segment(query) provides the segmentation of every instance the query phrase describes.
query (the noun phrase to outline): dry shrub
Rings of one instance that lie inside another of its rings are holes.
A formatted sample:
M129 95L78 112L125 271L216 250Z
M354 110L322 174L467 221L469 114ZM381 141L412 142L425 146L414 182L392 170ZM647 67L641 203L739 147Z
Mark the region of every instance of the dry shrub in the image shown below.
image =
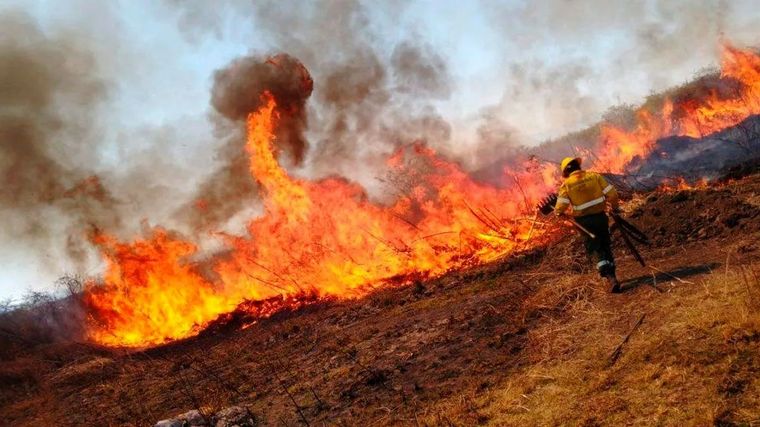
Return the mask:
M29 352L38 346L58 342L77 340L84 336L85 314L81 304L80 297L82 289L82 283L80 279L74 276L64 276L56 282L58 293L30 292L26 294L21 304L15 305L5 303L0 311L0 360L10 360L18 356L19 352Z
M82 353L90 353L92 349L74 348L68 343L83 336L84 315L78 300L82 284L76 277L66 276L58 281L59 290L58 294L35 292L29 292L21 304L13 305L7 303L0 306L0 405L16 404L29 396L38 395L47 389L46 376L55 369L71 360L82 357ZM82 374L79 378L83 378L87 374Z

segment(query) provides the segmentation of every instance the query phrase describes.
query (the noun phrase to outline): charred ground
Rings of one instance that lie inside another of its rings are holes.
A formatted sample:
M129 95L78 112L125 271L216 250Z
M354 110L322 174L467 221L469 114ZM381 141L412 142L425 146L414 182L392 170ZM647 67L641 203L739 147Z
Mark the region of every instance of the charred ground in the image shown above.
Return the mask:
M0 415L9 425L145 425L196 408L208 413L232 405L246 405L263 425L331 424L344 425L424 424L439 425L568 423L593 425L625 422L677 424L682 421L725 424L759 420L760 309L760 175L756 174L705 188L636 195L627 205L628 217L651 235L654 245L642 251L655 270L639 267L621 245L616 249L626 293L612 296L589 269L572 235L560 235L547 247L467 271L453 272L440 278L377 291L365 298L348 302L324 301L279 314L239 331L233 327L240 319L232 317L196 338L139 352L98 348L83 344L46 344L9 341L0 359ZM610 355L642 315L646 316L615 361Z

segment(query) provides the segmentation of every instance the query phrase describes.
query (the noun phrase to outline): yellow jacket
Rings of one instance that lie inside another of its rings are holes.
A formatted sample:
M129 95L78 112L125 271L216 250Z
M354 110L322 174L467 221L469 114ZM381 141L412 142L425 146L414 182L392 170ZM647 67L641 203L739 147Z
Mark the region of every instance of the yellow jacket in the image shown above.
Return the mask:
M616 190L612 185L607 182L603 176L595 172L580 170L572 172L565 180L559 189L557 202L555 206L555 211L558 215L564 213L568 207L572 207L572 216L579 217L604 212L605 210L605 202L609 203L615 209L618 204L618 195Z

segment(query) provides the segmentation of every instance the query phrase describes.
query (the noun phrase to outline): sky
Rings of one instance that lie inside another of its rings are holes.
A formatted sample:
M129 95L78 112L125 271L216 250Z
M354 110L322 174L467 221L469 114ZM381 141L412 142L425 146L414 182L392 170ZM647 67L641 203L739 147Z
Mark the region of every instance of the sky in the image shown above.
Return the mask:
M310 177L338 172L371 188L376 171L374 158L388 153L382 130L406 111L428 115L446 123L446 132L420 131L420 135L436 139L431 146L474 167L484 160L477 155L517 144L530 146L595 123L611 105L640 103L648 95L685 82L703 70L716 67L721 39L744 46L760 45L759 10L753 1L639 1L627 2L559 0L529 1L408 1L358 2L119 0L105 2L92 0L0 0L0 18L24 23L29 32L3 31L2 46L52 49L64 42L76 55L67 53L49 69L73 69L72 82L88 81L100 88L95 99L73 97L67 87L58 88L47 111L56 124L46 137L43 151L66 171L80 171L66 179L97 174L118 200L119 215L111 221L125 238L139 233L146 224L164 224L186 231L176 213L215 168L223 167L218 150L224 146L209 101L216 71L240 56L286 52L301 60L314 77L315 93L308 106L313 110L306 135L313 144L305 162L296 172ZM0 210L0 268L0 298L18 298L30 289L47 289L63 273L97 276L102 266L87 244L79 208L38 198L18 208L16 199L8 196ZM433 90L422 92L405 88L400 80L386 77L373 100L363 99L344 108L349 119L374 105L378 122L354 136L372 147L352 148L340 164L320 160L331 137L327 124L337 114L320 91L326 91L324 78L339 66L365 73L368 56L391 76L394 72L390 65L400 46L412 46L424 55L439 81ZM1 133L0 167L20 143ZM85 246L77 260L71 254L71 247ZM13 85L6 74L0 73L0 85ZM36 126L51 127L40 119ZM415 127L403 135L413 137Z

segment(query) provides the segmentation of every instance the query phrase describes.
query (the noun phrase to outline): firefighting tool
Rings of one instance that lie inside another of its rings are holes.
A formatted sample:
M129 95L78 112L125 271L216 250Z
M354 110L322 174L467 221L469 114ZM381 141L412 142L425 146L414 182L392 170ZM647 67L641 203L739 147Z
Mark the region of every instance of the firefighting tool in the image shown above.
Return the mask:
M643 258L638 251L632 241L632 239L648 246L651 244L647 236L637 228L616 213L612 213L613 224L610 228L611 233L616 230L619 231L622 238L625 244L634 257L640 264L642 266L647 266Z
M554 209L558 197L557 193L552 193L541 200L537 206L538 211L543 215L549 215ZM567 215L563 215L562 218L567 220L573 224L573 225L593 239L597 238L593 233L581 225L571 217Z

